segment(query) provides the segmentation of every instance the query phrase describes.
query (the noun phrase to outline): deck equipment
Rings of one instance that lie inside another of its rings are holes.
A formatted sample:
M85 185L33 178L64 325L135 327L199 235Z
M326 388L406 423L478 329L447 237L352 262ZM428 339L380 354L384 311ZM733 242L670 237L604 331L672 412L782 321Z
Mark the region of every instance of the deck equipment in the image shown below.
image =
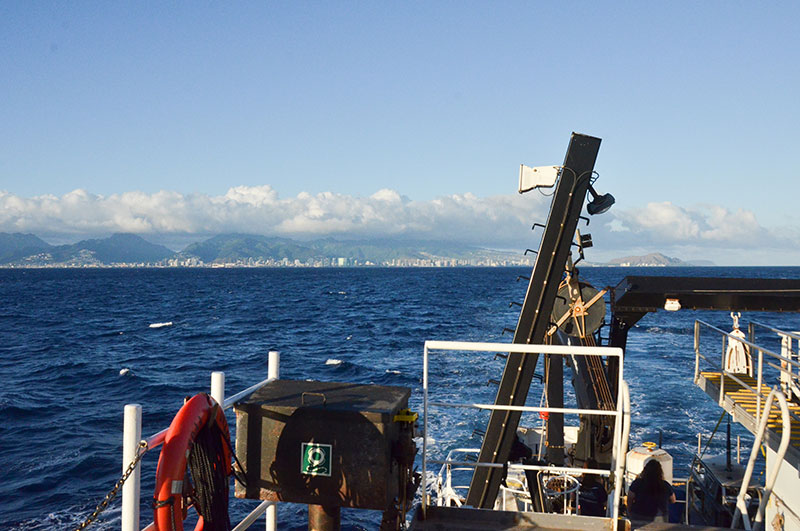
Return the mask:
M543 344L551 321L550 317L561 281L565 271L572 243L591 179L601 139L573 132L553 198L550 211L513 338L514 344ZM538 354L525 355L509 353L495 400L497 406L524 406L538 359ZM513 410L493 410L482 442L479 461L500 464L507 462L516 434L521 412ZM493 505L498 493L503 475L502 469L484 467L476 470L471 482L466 504L481 508L487 508ZM560 358L549 366L551 373L548 381L553 387L548 394L548 403L553 407L563 407L563 387L563 364ZM563 446L563 413L553 413L548 422L548 435L552 448ZM557 462L560 449L555 449L549 460Z

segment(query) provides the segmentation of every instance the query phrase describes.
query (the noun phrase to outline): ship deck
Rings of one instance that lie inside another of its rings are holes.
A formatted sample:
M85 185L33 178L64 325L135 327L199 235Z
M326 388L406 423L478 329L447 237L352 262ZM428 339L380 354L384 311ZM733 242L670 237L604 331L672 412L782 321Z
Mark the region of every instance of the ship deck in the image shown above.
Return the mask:
M416 513L410 527L411 531L452 531L485 530L519 531L533 529L552 530L610 530L614 528L612 518L556 514L490 510L467 507L449 507L427 506L427 518L422 519L420 508ZM707 531L723 529L716 527L686 525L673 523L641 522L631 521L621 518L619 522L619 530L637 529L647 531Z
M705 371L699 373L696 384L730 414L735 422L739 423L755 435L759 426L756 422L757 398L756 392L744 386L729 376L723 377L720 372ZM800 422L796 419L800 417L800 406L790 402L789 407L791 415L791 438L785 459L796 468L800 466ZM774 401L771 408L764 440L774 450L778 448L782 435L781 409L777 401ZM758 386L755 378L744 375L737 375L736 377L754 389ZM771 390L769 386L762 384L761 393L761 407L766 406L766 398ZM723 396L720 396L722 387L724 390Z

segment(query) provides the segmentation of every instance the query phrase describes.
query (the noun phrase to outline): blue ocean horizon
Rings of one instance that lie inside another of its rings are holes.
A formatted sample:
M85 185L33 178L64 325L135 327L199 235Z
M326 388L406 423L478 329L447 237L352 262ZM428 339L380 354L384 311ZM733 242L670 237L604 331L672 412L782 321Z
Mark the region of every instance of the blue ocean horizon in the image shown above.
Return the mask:
M421 410L422 343L428 339L511 342L503 328L515 328L519 309L508 304L523 301L527 284L516 277L530 274L530 268L463 268L179 269L0 269L0 373L5 384L0 392L0 529L74 528L89 515L121 474L122 413L125 403L142 404L144 437L167 427L185 397L209 390L211 371L225 371L228 395L266 378L269 350L281 352L281 377L404 386L412 389L411 408ZM633 410L631 445L662 435L664 447L674 455L676 475L685 474L699 431L708 437L722 411L693 384L692 325L698 317L729 331L732 322L727 312L679 311L648 314L630 333L624 373L630 384ZM496 388L486 383L501 376L504 360L477 354L439 356L431 361L432 395L444 399L493 401ZM800 278L800 267L702 267L662 268L582 267L581 278L597 287L614 286L627 275L657 275L762 278ZM432 455L442 458L450 447L481 444L472 431L485 428L485 414L439 410L431 425ZM149 522L158 450L147 454L142 465L142 524ZM306 509L303 505L280 504L278 516L281 529L306 529ZM373 511L343 510L343 529L374 529L381 516ZM751 313L742 319L766 321L786 330L800 330L800 315ZM118 529L120 512L118 498L93 528ZM231 499L232 520L237 521L255 506L254 501ZM538 403L541 387L534 383L528 400Z

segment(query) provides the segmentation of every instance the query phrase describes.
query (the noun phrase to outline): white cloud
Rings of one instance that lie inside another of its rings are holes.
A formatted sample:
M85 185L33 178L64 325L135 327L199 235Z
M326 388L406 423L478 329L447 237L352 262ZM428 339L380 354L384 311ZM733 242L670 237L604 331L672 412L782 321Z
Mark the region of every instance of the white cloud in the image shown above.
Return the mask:
M618 234L628 233L640 240L650 239L663 244L681 243L679 244L703 243L715 246L737 246L747 244L777 244L777 239L769 231L759 225L753 212L739 208L734 211L717 205L700 205L690 208L681 207L668 202L649 203L643 208L614 211L609 223L609 230Z
M53 195L24 198L0 191L0 232L25 232L62 238L71 235L78 237L103 235L115 232L130 232L143 235L208 234L239 232L292 237L314 237L323 236L369 238L389 236L410 239L436 239L497 246L505 245L525 237L532 222L545 216L547 205L539 195L479 198L471 194L446 196L430 201L413 201L393 190L382 189L367 197L356 197L328 192L313 195L303 192L292 198L282 199L269 185L259 186L239 186L229 189L223 197L162 191L151 194L132 192L103 196L77 189L59 198Z
M648 203L644 208L622 209L612 209L592 231L596 233L594 239L603 260L619 256L659 252L686 260L709 259L718 264L745 265L756 264L771 265L800 263L800 254L793 250L800 248L800 236L797 231L784 228L769 228L761 226L752 211L740 208L733 209L716 205L707 204L684 207L668 202Z
M58 243L120 232L138 233L155 242L194 241L213 234L238 232L299 238L333 237L346 238L391 238L437 240L518 250L537 246L541 231L531 232L533 222L545 222L550 200L536 193L479 198L469 193L444 196L428 201L413 201L394 190L382 189L365 198L327 192L314 195L305 192L283 200L271 186L235 186L221 196L163 191L154 193L128 192L103 197L80 189L60 197L49 195L27 198L0 191L0 232L29 232ZM709 259L719 263L800 263L800 258L790 250L800 248L800 233L789 228L766 228L760 225L752 211L712 205L681 206L664 201L626 210L618 207L594 219L588 229L581 223L581 232L592 232L596 246L586 254L589 261L601 261L625 255L659 252L683 259Z

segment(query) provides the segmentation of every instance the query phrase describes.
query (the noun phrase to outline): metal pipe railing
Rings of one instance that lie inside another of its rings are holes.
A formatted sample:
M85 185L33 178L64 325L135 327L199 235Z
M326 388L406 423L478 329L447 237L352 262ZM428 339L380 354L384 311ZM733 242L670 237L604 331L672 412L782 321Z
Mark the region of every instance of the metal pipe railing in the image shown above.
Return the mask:
M615 490L613 502L613 510L610 505L607 509L607 511L613 519L613 523L614 529L617 529L618 523L620 498L622 494L622 484L626 463L626 457L629 440L631 419L630 410L630 392L629 387L626 381L620 379L618 399L618 407L622 412L622 429L618 431L617 426L620 423L615 423L615 436L620 433L619 451L622 455L611 464L616 464L615 473Z
M428 406L474 408L493 410L553 412L613 416L623 422L615 422L614 435L614 443L611 469L615 471L616 486L615 496L621 495L621 485L625 462L625 455L622 445L626 448L628 443L630 420L630 401L628 388L623 379L622 349L614 347L602 347L547 345L446 341L425 341L423 353L423 439L422 460L423 494L422 507L423 519L426 513L428 486L427 470L428 416ZM490 404L458 404L439 402L429 402L429 354L431 350L463 351L472 352L505 352L523 354L549 354L554 355L618 357L621 361L618 365L618 379L620 390L616 411L569 408L532 407ZM479 467L560 471L564 473L583 474L588 470L577 468L478 462L452 462L431 460L433 464ZM619 505L615 500L608 505L608 512L613 520L612 526L616 531L618 523ZM599 472L610 476L611 470ZM624 418L627 411L628 419Z
M715 326L701 320L696 320L696 326L700 325L709 329L717 332L727 337L735 340L745 345L762 352L775 359L782 361L786 360L794 367L800 368L800 362L792 360L787 360L780 354L776 353L757 344L748 339L739 338ZM699 330L695 344L696 352L699 347ZM789 334L788 332L780 331L780 333Z
M529 412L539 412L594 415L601 416L610 416L619 417L621 413L611 410L602 410L571 408L545 407L527 406L505 406L493 404L473 403L429 402L428 406L435 407L466 408L470 408L486 410L495 410Z
M163 444L168 429L160 430L141 442L141 424L142 416L141 405L128 403L125 407L123 435L123 472L132 461L143 442L145 444L142 454ZM267 383L278 378L280 370L280 354L276 351L269 351L268 378L226 399L225 394L225 377L223 372L213 372L211 376L211 395L217 403L222 404L223 410L229 409L237 402L249 396ZM135 531L139 529L140 516L139 511L141 494L140 489L140 469L138 465L123 486L122 493L122 514L121 531ZM249 528L261 514L266 513L266 531L277 531L277 517L276 502L265 501L248 514L233 530L239 531ZM155 529L155 523L151 523L141 531L149 531Z
M757 321L753 321L749 323L755 327L760 327L766 329L779 335L786 335L796 340L800 341L800 333L787 331L773 327L769 325Z
M721 335L723 339L723 345L720 372L721 370L719 405L723 406L726 379L729 378L755 394L756 402L756 409L755 422L759 423L766 408L762 408L763 392L767 387L764 382L764 364L779 371L781 375L787 375L789 382L798 381L799 375L784 367L793 366L800 368L800 363L785 357L760 346L752 341L753 337L749 340L742 339L708 323L699 320L695 321L695 383L699 377L699 362L700 358L713 366L717 363L700 353L700 331L703 326ZM725 341L732 339L752 348L748 355L752 361L753 356L752 349L757 350L756 388L753 387L734 373L725 370ZM781 366L764 359L765 353L768 357L780 360ZM786 333L777 329L759 323L758 325L765 328L778 333ZM800 421L800 417L790 412L790 417ZM752 327L750 327L751 336L754 336Z
M609 477L613 474L610 470L600 469L594 469L544 465L526 465L515 463L505 463L476 462L468 461L440 460L428 460L429 463L434 464L451 465L459 467L470 468L484 467L489 468L498 468L512 470L522 470L545 471L562 474L570 474L581 475L587 473Z
M754 529L760 529L763 525L765 506L771 494L781 465L791 438L791 421L789 415L789 411L786 399L782 393L773 388L767 398L767 408L771 408L773 400L777 397L782 413L782 426L783 430L774 465L765 484L764 494L761 499L755 519ZM751 453L739 493L737 497L736 508L730 528L735 528L741 516L746 530L751 529L745 498L758 454L768 421L768 416L765 416L759 424Z

